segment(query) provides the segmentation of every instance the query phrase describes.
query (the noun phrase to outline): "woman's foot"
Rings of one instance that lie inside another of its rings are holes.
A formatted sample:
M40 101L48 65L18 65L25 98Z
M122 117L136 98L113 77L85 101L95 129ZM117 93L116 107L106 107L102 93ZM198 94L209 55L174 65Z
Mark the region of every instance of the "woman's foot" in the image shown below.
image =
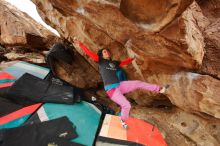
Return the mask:
M128 129L128 125L122 120L121 119L121 123L123 127L123 128Z
M169 87L171 85L166 85L162 87L159 92L160 93L162 94L166 92L166 91Z

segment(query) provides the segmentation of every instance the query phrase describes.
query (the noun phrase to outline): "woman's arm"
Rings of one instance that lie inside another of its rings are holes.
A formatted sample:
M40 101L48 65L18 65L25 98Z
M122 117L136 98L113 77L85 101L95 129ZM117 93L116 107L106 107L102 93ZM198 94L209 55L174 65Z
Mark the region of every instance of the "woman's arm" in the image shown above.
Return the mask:
M89 49L81 42L76 40L75 43L77 43L79 46L86 54L87 55L94 61L97 62L99 61L99 58L97 54L93 52Z
M128 58L120 62L119 67L121 67L128 64L132 62L135 58Z

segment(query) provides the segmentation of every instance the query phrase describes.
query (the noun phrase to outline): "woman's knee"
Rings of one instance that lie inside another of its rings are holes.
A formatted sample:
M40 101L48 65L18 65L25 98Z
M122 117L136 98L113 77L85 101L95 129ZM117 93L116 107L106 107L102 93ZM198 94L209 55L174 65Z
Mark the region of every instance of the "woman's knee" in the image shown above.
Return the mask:
M122 108L129 110L131 109L131 105L129 101L125 103L123 103Z
M141 84L142 83L144 83L142 81L138 80L134 80L133 83L133 85L137 86Z

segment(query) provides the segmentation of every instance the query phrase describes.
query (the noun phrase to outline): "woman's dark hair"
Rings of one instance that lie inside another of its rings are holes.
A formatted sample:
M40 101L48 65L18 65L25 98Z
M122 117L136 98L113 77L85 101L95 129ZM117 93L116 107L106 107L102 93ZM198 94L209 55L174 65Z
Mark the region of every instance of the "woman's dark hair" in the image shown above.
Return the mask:
M103 56L102 51L105 49L100 49L97 54L100 59L104 57Z
M103 50L108 50L110 53L109 49L108 49L102 48L104 49L100 49L97 54L100 59L103 59L103 53L102 55Z

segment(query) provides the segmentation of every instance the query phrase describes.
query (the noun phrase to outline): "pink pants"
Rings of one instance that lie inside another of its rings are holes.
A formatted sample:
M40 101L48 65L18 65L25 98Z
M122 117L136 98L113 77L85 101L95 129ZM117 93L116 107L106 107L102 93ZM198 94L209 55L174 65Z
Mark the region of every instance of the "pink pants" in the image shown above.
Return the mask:
M153 91L158 93L160 89L160 86L153 84L151 84L144 82L136 80L132 81L122 81L119 86L113 89L107 91L107 93L111 100L120 105L121 109L121 118L124 122L129 116L129 114L131 106L130 102L129 102L123 94L124 94L128 93L137 89L142 89L150 91Z

